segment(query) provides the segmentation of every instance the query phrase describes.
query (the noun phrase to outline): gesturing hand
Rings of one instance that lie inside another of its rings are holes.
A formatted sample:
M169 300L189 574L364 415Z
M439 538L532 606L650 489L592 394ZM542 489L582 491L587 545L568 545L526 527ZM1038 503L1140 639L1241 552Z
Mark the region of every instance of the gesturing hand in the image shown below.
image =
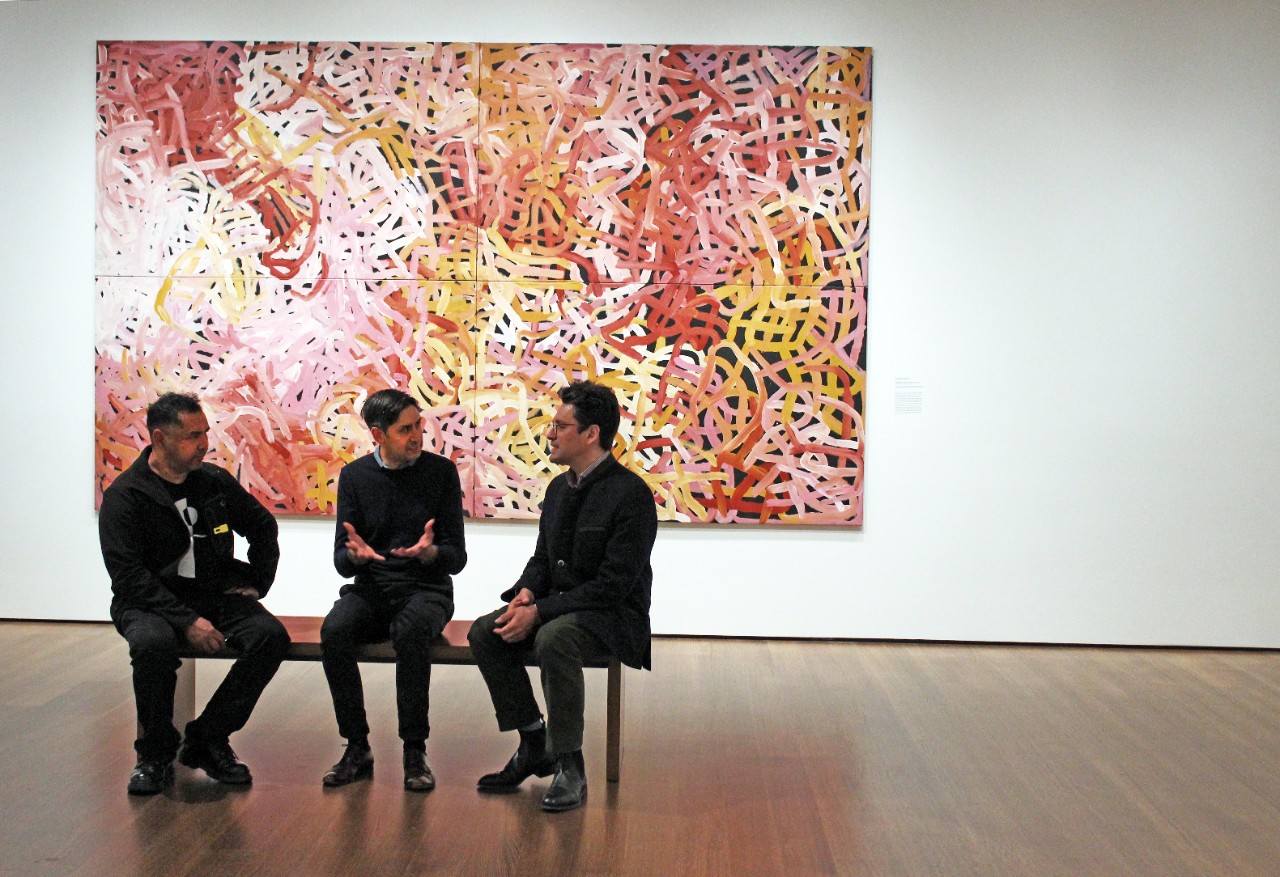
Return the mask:
M424 564L434 562L440 550L434 546L434 518L424 524L423 534L414 545L403 548L392 548L389 553L397 557L415 558Z
M343 525L349 537L345 545L351 560L358 565L362 565L374 560L381 561L386 559L372 549L356 531L352 524L343 521Z

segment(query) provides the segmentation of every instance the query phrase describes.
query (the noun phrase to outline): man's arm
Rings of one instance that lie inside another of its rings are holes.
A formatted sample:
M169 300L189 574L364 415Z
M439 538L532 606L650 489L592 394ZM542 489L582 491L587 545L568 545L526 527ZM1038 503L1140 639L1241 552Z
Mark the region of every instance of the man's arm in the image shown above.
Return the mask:
M223 485L227 501L229 524L234 531L244 537L248 544L247 558L255 580L255 589L259 598L264 597L274 582L280 556L278 540L278 525L273 515L228 472L218 469L219 479Z
M534 554L529 560L518 582L500 596L507 602L507 610L495 619L494 631L500 638L509 643L520 642L529 635L540 620L535 602L538 593L548 593L548 588L546 534L552 516L545 513L550 504L544 502L544 513L539 523L538 536Z
M462 571L467 562L461 484L456 466L450 460L444 468L441 504L434 523L434 544L438 552L434 562L445 574L454 575Z
M368 559L357 562L348 546L352 539L352 531L362 544L360 530L364 520L354 495L355 491L352 480L356 476L349 463L339 475L336 509L334 560L335 569L342 578L353 578Z
M123 494L108 490L104 495L99 515L99 535L104 564L109 574L113 593L127 605L153 612L166 620L175 630L185 633L198 618L198 614L178 599L164 584L160 577L148 567L144 541L147 537L147 527L136 505Z
M535 549L515 585L501 594L500 598L509 603L516 598L522 589L527 589L535 599L549 592L549 540L548 533L558 512L560 489L554 480L547 490L538 527L538 534Z

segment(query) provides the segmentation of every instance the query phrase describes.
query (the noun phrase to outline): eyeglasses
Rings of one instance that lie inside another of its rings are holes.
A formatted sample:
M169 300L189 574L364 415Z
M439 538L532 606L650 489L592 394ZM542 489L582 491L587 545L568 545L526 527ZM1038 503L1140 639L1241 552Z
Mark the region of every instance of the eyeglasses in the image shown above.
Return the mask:
M553 434L572 428L576 429L577 425L576 422L561 422L553 420L547 427L547 431L549 434Z

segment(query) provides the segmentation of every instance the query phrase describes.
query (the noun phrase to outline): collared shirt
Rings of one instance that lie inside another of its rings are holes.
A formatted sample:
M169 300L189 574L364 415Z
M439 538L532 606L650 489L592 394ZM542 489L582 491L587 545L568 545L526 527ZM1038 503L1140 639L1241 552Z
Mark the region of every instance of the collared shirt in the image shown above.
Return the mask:
M570 488L577 489L583 480L587 478L600 464L611 455L606 452L598 458L578 476L571 468L567 474L567 483Z

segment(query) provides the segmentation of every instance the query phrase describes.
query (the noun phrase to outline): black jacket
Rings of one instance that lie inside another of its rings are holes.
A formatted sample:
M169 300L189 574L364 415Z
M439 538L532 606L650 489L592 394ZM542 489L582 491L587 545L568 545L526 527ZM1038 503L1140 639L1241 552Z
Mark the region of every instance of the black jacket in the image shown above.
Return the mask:
M643 479L610 457L593 470L576 489L569 486L568 473L555 477L546 490L540 521L537 545L517 584L501 597L509 602L523 587L531 590L542 623L569 613L577 613L579 622L602 639L616 657L631 667L651 668L649 616L653 575L649 558L657 533L657 511L652 492Z
M99 515L99 535L104 562L111 579L113 620L124 608L141 608L161 615L181 634L201 615L193 606L218 598L228 587L249 586L264 596L274 580L279 557L275 518L224 469L207 463L187 476L190 504L196 508L198 519L194 530L196 579L179 578L176 567L193 541L163 480L149 468L150 447L105 490ZM234 558L234 532L243 535L249 543L247 564Z

